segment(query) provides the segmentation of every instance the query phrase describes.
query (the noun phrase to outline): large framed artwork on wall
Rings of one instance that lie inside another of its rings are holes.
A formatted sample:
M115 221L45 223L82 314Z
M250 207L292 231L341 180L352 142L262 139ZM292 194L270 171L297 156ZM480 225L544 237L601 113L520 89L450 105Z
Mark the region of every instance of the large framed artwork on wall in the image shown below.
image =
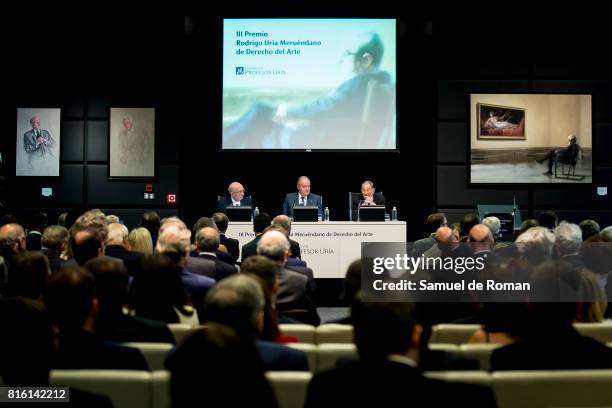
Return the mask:
M17 108L16 154L15 159L16 167L15 176L41 177L60 177L61 151L60 146L61 108Z

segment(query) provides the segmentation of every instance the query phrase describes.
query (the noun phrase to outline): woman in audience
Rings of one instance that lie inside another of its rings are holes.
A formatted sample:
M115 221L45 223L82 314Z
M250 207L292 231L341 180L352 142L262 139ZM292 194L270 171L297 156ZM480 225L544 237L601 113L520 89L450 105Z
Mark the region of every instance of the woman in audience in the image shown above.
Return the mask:
M259 339L283 343L291 343L299 341L296 337L292 336L283 335L280 330L275 307L275 299L279 286L279 282L277 277L278 269L276 265L270 260L263 256L257 255L253 255L246 259L241 265L241 273L250 275L255 278L262 288L265 299L264 316L263 327Z
M216 407L242 407L253 406L269 408L278 407L273 391L264 374L264 366L254 343L240 338L232 327L210 322L207 327L194 332L177 350L168 360L167 366L171 374L171 395L173 408L192 407L198 402L203 406Z
M176 264L164 255L158 254L146 256L142 262L142 271L135 276L130 288L129 301L129 306L136 316L171 323L185 323L195 326L199 325L198 315L194 308L190 305Z
M136 251L144 253L145 255L149 255L153 253L153 243L152 238L150 233L147 229L143 227L139 227L132 230L129 235L128 240L132 251Z

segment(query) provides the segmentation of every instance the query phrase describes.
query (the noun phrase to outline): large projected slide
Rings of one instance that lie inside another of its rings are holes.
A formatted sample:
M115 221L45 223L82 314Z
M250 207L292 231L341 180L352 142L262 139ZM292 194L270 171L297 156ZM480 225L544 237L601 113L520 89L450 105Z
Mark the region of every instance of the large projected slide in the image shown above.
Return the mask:
M223 39L223 113L222 148L227 149L296 149L301 150L396 149L396 110L395 106L396 60L396 21L392 19L225 19Z

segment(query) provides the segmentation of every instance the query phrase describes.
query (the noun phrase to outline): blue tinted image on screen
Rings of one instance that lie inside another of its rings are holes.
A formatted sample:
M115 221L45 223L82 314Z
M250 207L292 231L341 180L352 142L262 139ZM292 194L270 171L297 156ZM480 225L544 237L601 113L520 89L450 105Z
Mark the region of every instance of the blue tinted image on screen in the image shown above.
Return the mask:
M223 113L222 148L227 149L396 149L396 21L392 19L225 19L223 38Z

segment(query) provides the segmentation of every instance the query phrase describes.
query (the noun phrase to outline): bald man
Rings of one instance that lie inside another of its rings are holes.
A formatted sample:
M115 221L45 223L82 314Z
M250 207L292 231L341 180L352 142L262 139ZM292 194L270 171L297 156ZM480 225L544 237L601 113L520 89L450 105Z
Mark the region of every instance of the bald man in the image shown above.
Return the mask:
M250 196L245 197L245 190L242 184L238 182L231 182L228 188L229 197L220 196L218 202L217 207L217 211L224 213L227 211L225 209L230 206L252 206L252 202Z
M305 176L300 176L297 181L297 192L287 194L283 205L283 214L293 218L293 208L297 206L317 206L319 215L322 216L322 196L310 193L311 186L310 179Z
M483 224L477 224L470 229L468 240L474 255L482 255L491 253L494 243L494 239L491 230L487 225Z

